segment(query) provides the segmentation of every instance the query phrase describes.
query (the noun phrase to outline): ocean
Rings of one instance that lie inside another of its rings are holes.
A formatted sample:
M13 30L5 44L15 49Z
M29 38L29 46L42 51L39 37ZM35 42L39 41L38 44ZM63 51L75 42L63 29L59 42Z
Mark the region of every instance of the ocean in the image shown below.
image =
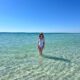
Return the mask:
M43 51L43 55L41 56L40 56L38 51L37 48L38 39L39 33L0 33L0 80L80 80L80 33L44 33L45 39L45 47Z

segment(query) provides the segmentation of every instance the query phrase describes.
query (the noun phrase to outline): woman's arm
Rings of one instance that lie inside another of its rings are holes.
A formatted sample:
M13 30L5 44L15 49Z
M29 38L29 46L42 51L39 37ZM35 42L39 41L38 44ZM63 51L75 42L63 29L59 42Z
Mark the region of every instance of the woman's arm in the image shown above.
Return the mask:
M39 45L39 39L37 45L38 47Z
M44 38L43 47L44 49L45 46L45 40Z

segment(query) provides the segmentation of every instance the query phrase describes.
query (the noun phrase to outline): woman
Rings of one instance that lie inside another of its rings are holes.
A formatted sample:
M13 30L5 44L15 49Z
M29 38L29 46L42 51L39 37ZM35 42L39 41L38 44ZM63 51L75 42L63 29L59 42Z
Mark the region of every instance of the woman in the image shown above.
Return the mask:
M44 49L45 43L44 35L45 34L41 33L39 35L38 45L38 49L41 56L42 55L43 47Z

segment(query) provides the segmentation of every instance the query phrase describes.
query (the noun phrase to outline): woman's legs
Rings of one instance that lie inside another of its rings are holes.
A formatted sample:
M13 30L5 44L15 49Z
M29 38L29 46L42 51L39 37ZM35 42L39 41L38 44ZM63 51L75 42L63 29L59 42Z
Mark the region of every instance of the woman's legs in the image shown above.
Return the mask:
M42 53L43 47L42 49L39 45L38 48L40 55L42 55Z

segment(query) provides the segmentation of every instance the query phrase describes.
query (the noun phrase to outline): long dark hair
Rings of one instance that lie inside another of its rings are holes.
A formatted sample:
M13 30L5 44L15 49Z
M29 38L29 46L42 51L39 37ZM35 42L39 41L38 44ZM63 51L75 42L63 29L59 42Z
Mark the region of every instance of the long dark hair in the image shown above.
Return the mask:
M42 33L40 33L39 36L40 38L41 34L44 39L44 34Z

